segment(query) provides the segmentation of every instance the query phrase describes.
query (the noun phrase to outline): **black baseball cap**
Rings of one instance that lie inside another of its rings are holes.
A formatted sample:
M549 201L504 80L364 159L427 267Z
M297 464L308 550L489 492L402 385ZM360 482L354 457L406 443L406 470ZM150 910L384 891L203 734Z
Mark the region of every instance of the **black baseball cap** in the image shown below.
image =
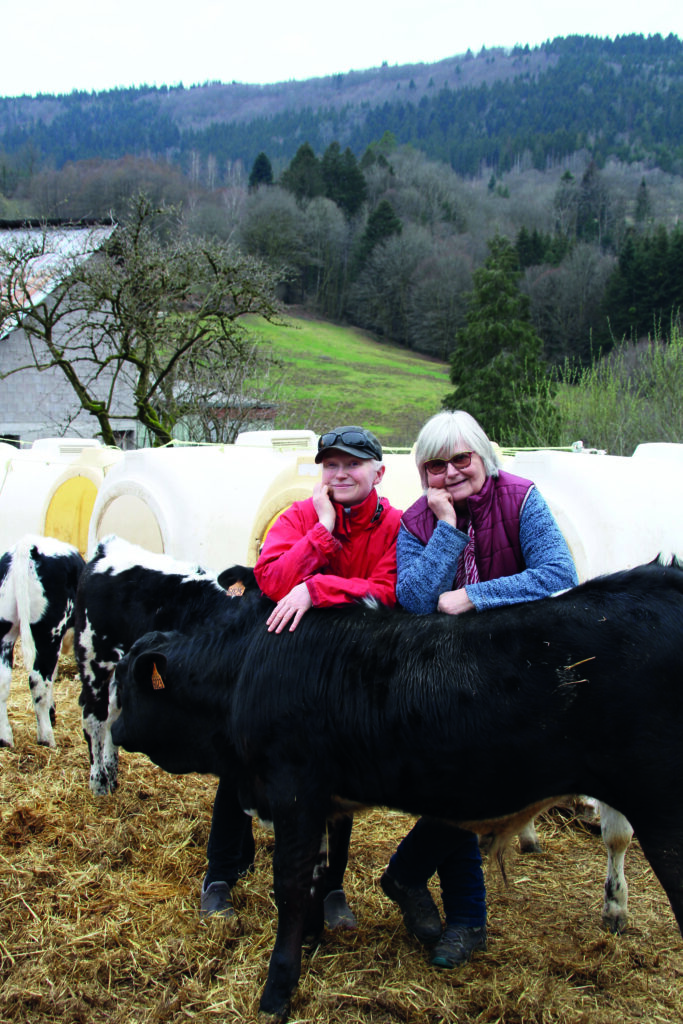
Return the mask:
M327 452L333 449L345 452L363 459L382 460L382 446L374 434L359 426L343 426L322 434L318 441L318 451L315 458L317 464L323 459Z

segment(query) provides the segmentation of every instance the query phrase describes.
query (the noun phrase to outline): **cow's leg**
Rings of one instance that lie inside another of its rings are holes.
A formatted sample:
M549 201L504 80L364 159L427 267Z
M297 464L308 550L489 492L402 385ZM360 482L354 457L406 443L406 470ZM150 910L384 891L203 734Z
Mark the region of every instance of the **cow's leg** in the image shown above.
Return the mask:
M319 942L324 930L324 897L327 887L327 877L331 855L333 858L337 842L337 833L334 821L328 821L326 825L312 873L309 898L307 904L302 943L308 947L313 947Z
M81 672L82 688L79 700L82 708L82 725L90 756L90 788L94 795L105 795L114 791L117 785L118 769L118 749L113 743L111 737L111 726L120 713L114 687L114 664L103 665L91 662L83 664L79 655L79 668Z
M314 879L314 872L320 857L321 839L325 829L325 817L312 814L293 801L288 801L286 806L271 806L275 835L275 850L273 860L274 891L278 912L277 934L270 962L267 980L260 1002L260 1018L265 1021L278 1022L286 1019L291 998L300 977L304 925L310 915L310 902L316 900L315 890L322 879ZM321 919L323 902L319 899Z
M13 736L7 710L7 704L9 699L11 683L13 662L13 653L15 640L6 636L0 643L0 747L14 747Z
M55 747L53 727L56 718L53 691L53 683L56 675L62 635L42 624L32 626L36 652L34 664L29 673L29 682L37 724L37 740L40 745Z
M628 920L628 887L624 872L625 855L633 834L632 826L623 815L606 804L600 803L601 830L603 841L608 851L607 872L604 890L604 902L602 914L603 925L612 932L620 933L626 928Z
M678 924L679 930L683 935L683 825L676 823L661 827L661 823L654 827L646 824L639 828L638 817L631 816L631 821L644 854L664 889L667 895ZM648 821L653 820L648 811Z
M53 723L55 714L53 692L53 679L49 676L44 676L38 671L34 669L29 675L29 683L36 717L37 733L37 742L41 745L53 748L56 746L53 729Z

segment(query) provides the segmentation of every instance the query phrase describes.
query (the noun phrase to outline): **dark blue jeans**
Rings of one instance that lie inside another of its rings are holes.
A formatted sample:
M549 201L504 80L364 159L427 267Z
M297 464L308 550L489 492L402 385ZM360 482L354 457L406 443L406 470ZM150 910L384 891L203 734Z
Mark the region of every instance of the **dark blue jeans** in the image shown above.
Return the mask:
M479 927L486 924L486 893L477 835L435 819L420 818L400 844L389 863L389 872L396 881L405 886L414 887L425 885L434 873L438 871L447 926L460 924L470 927Z

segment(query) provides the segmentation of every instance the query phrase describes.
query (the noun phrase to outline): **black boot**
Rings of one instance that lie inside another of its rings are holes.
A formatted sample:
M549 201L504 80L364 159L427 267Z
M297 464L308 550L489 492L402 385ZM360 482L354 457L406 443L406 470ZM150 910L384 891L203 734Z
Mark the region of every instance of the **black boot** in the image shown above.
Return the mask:
M463 964L470 960L473 953L478 950L486 950L486 926L470 927L463 925L448 925L439 941L434 948L431 960L432 965L442 969L449 969Z
M227 882L219 881L214 881L207 886L203 883L200 898L200 918L204 919L211 916L220 916L226 919L237 917L233 906L230 886Z
M380 884L385 894L400 907L406 929L425 945L432 945L440 938L442 931L442 926L439 912L427 886L407 887L396 881L386 870L380 880Z

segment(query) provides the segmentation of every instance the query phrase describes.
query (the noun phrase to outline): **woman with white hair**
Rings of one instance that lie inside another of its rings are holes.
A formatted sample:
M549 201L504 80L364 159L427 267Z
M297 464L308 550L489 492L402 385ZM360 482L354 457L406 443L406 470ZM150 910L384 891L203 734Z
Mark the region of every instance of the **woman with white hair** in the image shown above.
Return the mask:
M438 413L425 424L416 442L415 455L424 493L403 515L397 543L397 600L415 615L436 612L456 614L538 599L578 583L571 554L548 505L531 481L503 471L493 445L477 421L464 411ZM468 961L474 951L486 948L486 896L477 836L434 819L421 818L396 850L380 882L385 893L400 906L407 929L432 950L431 964L448 969ZM446 923L443 932L440 915L426 884L435 871L439 873Z

